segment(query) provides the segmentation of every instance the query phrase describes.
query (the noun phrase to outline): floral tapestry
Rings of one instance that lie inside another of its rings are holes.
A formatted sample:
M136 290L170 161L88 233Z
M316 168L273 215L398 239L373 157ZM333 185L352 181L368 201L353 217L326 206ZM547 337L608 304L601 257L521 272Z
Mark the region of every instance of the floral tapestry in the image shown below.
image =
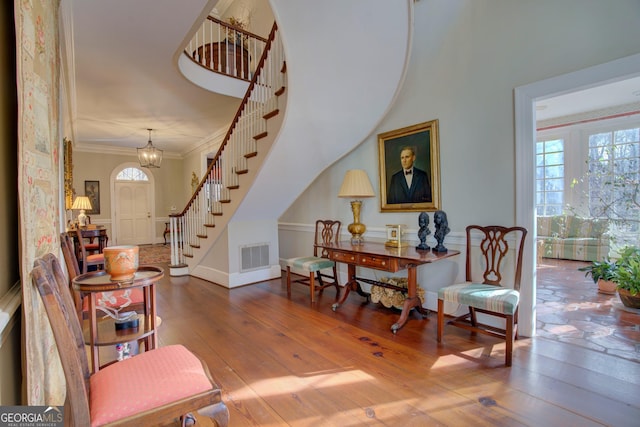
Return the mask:
M31 282L30 271L36 258L50 252L59 255L60 205L59 166L60 139L59 128L59 43L58 28L59 0L15 0L16 49L18 106L18 162L19 166L18 189L20 216L21 268L23 303L23 323L25 350L23 371L28 405L60 405L64 404L65 388L64 377L48 320L39 296Z

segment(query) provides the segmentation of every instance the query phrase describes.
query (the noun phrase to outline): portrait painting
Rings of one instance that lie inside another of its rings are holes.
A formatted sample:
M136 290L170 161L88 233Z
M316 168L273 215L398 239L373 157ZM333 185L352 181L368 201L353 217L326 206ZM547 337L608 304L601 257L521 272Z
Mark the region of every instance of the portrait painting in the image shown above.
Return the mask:
M441 208L440 192L438 119L387 132L378 135L379 153L380 196L381 212L387 212L435 211Z
M92 209L86 211L86 215L96 214L100 214L100 181L85 181L85 194L89 199L91 203Z

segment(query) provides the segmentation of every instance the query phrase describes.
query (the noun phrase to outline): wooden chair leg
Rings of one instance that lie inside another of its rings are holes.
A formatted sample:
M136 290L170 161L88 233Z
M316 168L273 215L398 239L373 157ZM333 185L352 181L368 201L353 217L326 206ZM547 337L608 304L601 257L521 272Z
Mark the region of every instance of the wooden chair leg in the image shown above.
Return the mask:
M477 322L475 308L470 306L469 307L470 321L472 326L477 327Z
M320 287L320 292L322 292L324 288L324 284L322 276L321 271L317 271L316 274L317 279Z
M512 365L512 358L514 335L513 333L514 329L514 319L513 315L506 315L506 324L505 339L506 343L505 360L505 365L508 367Z
M290 266L287 266L287 294L288 298L291 298L291 273Z
M311 303L314 303L315 301L315 273L311 272L310 275L310 282L309 282L311 298Z
M438 304L437 325L437 341L439 344L442 340L443 331L444 323L444 302L442 299L438 299Z
M217 427L227 427L229 423L229 413L228 409L224 403L221 402L198 410L198 413L209 418L214 422Z

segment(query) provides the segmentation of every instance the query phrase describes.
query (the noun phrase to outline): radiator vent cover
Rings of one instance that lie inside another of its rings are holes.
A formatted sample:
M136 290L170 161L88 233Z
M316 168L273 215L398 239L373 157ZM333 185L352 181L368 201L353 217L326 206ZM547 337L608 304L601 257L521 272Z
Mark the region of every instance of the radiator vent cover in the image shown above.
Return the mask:
M269 266L269 243L260 243L258 244L246 245L240 247L241 251L241 272L249 271L264 268Z

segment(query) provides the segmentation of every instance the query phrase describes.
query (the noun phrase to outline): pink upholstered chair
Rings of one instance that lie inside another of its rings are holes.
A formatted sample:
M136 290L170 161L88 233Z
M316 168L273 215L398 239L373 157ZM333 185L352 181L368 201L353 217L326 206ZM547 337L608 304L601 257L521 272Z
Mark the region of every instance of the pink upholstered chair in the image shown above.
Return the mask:
M81 325L75 313L73 300L67 289L66 278L55 255L48 254L34 262L32 281L40 294L52 328L66 380L65 425L84 426L98 426L107 424L130 425L164 425L173 422L185 424L189 414L195 411L212 418L216 425L224 427L228 424L228 411L221 398L221 391L213 381L206 365L202 360L182 345L172 345L155 349L105 367L94 374L90 375Z

